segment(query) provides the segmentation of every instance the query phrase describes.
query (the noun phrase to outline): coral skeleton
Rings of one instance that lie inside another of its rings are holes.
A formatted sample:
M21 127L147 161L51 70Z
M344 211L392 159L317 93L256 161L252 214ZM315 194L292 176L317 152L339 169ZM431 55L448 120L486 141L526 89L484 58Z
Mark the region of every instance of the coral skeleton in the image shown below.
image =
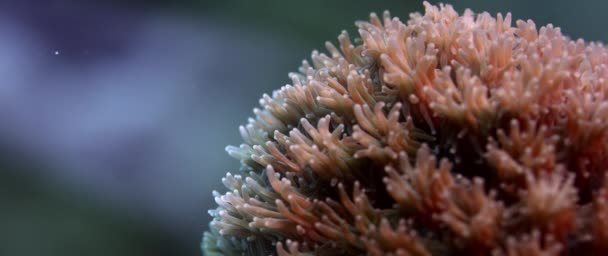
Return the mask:
M354 41L345 31L338 37L339 46L326 42L327 53L313 51L311 61L304 61L298 72L288 74L293 83L262 97L251 119L240 130L244 143L238 147L228 146L227 152L242 163L242 169L221 179L228 192L213 192L218 208L208 211L213 218L201 244L205 255L419 255L608 255L608 52L602 44L569 39L551 24L538 29L533 21L517 20L513 26L511 15L474 14L470 9L459 15L450 5L435 6L425 2L425 15L413 13L406 23L386 12L380 17L372 13L369 21L356 22L358 36Z

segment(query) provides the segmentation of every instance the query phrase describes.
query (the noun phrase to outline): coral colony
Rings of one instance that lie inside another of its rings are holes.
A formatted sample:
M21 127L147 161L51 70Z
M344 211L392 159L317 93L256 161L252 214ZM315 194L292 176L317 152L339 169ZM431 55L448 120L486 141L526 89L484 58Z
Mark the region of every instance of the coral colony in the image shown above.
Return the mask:
M487 13L475 14L467 9L461 16L450 6L425 4L426 14L412 14L406 24L385 12L382 18L372 13L368 22L357 22L359 36L353 41L345 31L339 37L339 48L327 42L327 53L312 52L311 63L304 61L298 73L289 74L293 82L260 99L261 109L254 109L255 117L239 129L245 143L238 147L227 147L228 153L242 162L242 169L236 174L229 173L221 180L227 188L227 193L213 192L218 208L210 211L213 219L201 245L206 255L608 255L608 95L608 52L602 44L572 41L551 25L537 29L534 22L518 20L512 25L510 14L493 16Z

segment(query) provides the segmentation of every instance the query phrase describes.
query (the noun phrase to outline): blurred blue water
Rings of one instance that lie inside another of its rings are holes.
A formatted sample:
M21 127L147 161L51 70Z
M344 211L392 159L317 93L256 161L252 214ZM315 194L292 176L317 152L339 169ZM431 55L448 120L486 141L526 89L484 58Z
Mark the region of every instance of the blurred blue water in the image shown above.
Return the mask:
M163 13L136 13L104 6L91 6L77 10L56 10L52 13L66 11L69 15L30 17L7 15L0 19L0 76L3 80L0 90L0 142L15 151L22 152L42 168L29 174L47 177L49 181L61 183L65 190L83 194L104 208L110 208L157 223L173 236L191 239L195 249L209 219L205 211L212 207L210 198L211 190L220 188L219 180L224 173L238 168L238 163L231 161L223 149L227 143L238 143L237 125L248 116L259 95L273 87L274 77L285 77L288 47L283 47L272 36L244 31L202 18L190 19ZM268 58L268 52L259 49L272 49L273 61L260 66L259 61ZM47 12L37 9L33 14ZM290 61L294 67L300 61Z

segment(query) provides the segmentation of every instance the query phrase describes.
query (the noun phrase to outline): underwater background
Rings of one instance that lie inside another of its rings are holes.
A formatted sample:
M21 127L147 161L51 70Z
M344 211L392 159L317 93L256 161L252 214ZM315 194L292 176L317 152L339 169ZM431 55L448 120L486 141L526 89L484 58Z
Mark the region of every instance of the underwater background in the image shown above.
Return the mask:
M354 31L353 21L367 19L370 11L381 12L386 9L405 20L410 12L423 11L421 2L404 0L394 1L337 0L273 1L117 0L113 1L23 0L0 0L0 161L0 255L199 255L202 232L208 228L208 209L214 207L212 189L224 190L220 180L227 171L236 172L240 164L225 153L224 146L240 144L238 125L245 123L260 96L289 82L287 74L295 70L314 48L322 50L325 40L335 41L341 30ZM605 1L478 1L451 1L459 12L469 8L476 12L512 12L515 19L533 19L539 27L550 22L566 31L573 38L607 42L605 11L608 7Z

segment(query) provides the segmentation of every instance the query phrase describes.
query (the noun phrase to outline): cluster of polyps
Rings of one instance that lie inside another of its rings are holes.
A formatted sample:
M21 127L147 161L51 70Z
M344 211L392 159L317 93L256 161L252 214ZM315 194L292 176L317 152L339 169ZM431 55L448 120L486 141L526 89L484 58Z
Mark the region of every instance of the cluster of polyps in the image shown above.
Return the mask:
M512 27L510 15L473 14L469 9L460 15L450 6L435 6L425 3L426 14L412 14L407 24L385 13L382 19L373 14L369 22L357 22L361 44L353 44L345 31L339 37L339 48L327 42L328 54L313 52L311 65L305 60L298 73L289 74L294 83L260 99L261 109L254 109L255 117L240 129L244 142L240 147L227 147L228 153L242 162L243 168L238 175L227 174L223 181L228 190L225 194L213 193L219 208L209 211L213 218L202 248L207 254L243 255L342 255L346 254L395 255L543 255L608 253L608 181L605 177L608 166L608 51L600 44L572 41L551 25L537 29L533 21L518 21Z

